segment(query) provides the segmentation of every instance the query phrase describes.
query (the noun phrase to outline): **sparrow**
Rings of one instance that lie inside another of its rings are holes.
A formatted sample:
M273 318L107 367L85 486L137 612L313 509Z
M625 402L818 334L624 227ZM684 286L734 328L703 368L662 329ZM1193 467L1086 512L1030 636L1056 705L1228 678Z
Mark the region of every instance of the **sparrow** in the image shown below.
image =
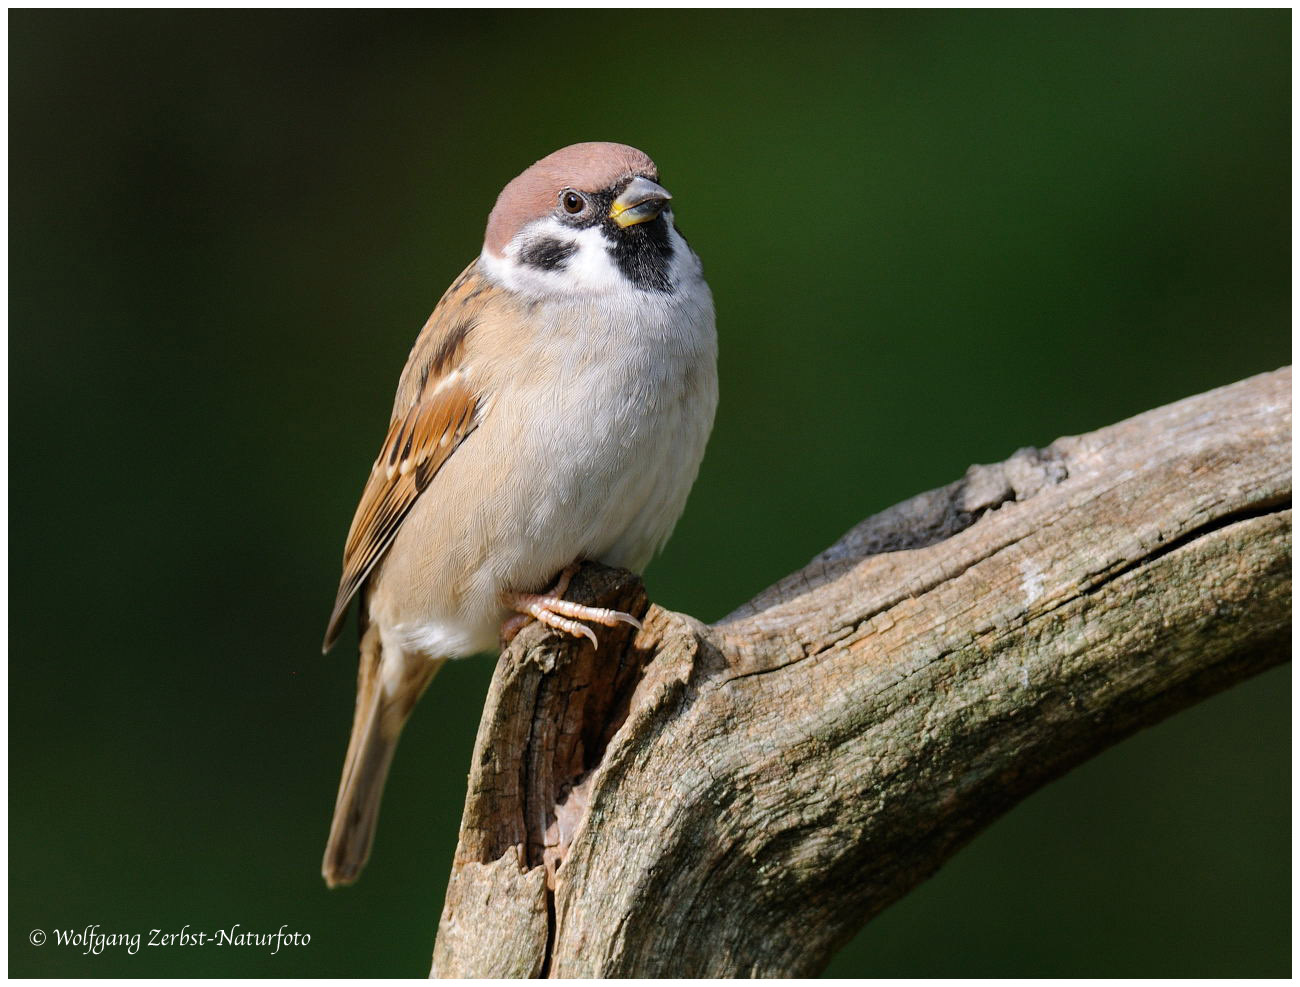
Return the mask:
M321 873L330 887L355 881L370 853L383 786L401 732L416 703L445 661L490 650L531 619L596 644L591 626L638 622L627 614L564 600L569 578L584 559L641 572L672 532L698 471L718 402L714 308L699 259L675 226L670 197L648 155L623 143L572 144L538 161L504 186L489 216L482 251L446 291L419 333L399 379L391 419L346 538L341 579L322 650L333 647L353 599L359 600L360 650L357 705Z

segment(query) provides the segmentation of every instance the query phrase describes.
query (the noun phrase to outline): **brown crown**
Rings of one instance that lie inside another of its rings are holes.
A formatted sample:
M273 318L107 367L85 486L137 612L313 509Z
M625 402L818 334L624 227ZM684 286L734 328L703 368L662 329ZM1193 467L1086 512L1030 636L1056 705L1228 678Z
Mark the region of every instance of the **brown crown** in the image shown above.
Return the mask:
M590 193L609 188L621 179L640 175L657 181L658 173L655 164L646 154L628 145L608 142L587 142L567 146L539 160L504 187L489 217L485 238L487 249L501 256L507 244L521 227L554 211L559 193L566 188Z

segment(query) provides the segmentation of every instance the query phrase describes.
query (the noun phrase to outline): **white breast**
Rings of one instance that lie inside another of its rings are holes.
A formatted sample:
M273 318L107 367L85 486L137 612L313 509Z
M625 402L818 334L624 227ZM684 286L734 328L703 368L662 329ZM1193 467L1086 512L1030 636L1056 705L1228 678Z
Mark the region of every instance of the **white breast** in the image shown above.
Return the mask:
M696 476L717 403L716 340L708 291L701 281L694 296L632 299L631 303L578 312L555 311L551 338L567 385L558 391L523 389L516 397L535 413L520 408L528 423L524 440L552 466L534 490L518 490L529 525L527 540L539 546L566 532L561 553L569 552L640 571L671 534ZM593 314L600 330L570 328L590 325Z

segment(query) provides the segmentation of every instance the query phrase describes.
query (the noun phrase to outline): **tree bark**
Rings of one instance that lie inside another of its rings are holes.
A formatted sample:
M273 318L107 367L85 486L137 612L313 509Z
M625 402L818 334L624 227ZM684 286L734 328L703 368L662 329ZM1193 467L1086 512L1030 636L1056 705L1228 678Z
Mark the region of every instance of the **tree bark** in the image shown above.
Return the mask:
M815 974L866 921L930 875L983 827L1040 786L1132 732L1287 658L1290 626L1290 368L1286 368L1161 408L1093 433L1030 449L870 517L801 569L712 626L649 604L633 575L588 565L575 582L570 598L644 614L644 628L605 630L598 651L532 623L500 657L478 733L461 831L433 958L434 976L791 976Z

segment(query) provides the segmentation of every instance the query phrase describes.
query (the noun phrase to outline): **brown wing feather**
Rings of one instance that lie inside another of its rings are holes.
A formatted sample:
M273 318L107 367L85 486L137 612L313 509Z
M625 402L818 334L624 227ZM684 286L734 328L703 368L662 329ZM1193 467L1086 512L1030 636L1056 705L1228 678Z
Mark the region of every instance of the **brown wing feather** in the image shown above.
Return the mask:
M391 544L416 498L426 489L444 463L476 426L481 398L461 368L467 340L474 327L479 306L473 303L483 292L472 264L450 288L418 337L402 375L388 433L364 489L345 544L342 576L322 648L328 652L338 637L349 604Z
M452 383L430 401L418 403L403 418L392 423L380 456L372 469L347 538L342 577L323 646L327 651L337 638L350 601L393 540L404 517L443 464L475 426L476 397L463 383Z

